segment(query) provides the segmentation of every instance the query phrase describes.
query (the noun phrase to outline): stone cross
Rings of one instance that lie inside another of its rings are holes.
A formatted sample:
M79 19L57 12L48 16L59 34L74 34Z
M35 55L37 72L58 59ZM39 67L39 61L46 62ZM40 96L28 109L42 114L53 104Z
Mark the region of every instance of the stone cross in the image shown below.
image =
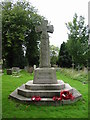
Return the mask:
M36 27L36 32L41 32L41 38L40 51L40 68L48 67L52 66L50 64L50 55L49 42L49 37L48 32L51 33L53 33L54 29L53 30L53 25L48 25L48 21L46 20L42 20L41 25Z

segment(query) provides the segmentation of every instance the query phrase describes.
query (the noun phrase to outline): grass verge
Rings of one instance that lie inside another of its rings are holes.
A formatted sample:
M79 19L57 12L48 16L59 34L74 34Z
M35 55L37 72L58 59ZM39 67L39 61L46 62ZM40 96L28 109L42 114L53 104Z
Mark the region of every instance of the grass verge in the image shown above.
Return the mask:
M61 71L56 72L57 78L57 79L61 79L65 82L70 84L73 88L74 87L82 94L83 98L83 99L71 105L55 106L40 106L21 104L17 102L13 101L9 99L8 98L9 94L14 91L17 87L21 86L22 84L27 82L28 80L32 80L33 78L33 74L30 74L24 71L21 71L21 76L17 78L10 75L6 75L6 71L3 75L2 78L2 117L5 118L13 118L11 119L18 118L50 118L88 118L88 84L81 84L83 83L77 80L72 79L68 74L67 76L63 73L65 72L59 72Z

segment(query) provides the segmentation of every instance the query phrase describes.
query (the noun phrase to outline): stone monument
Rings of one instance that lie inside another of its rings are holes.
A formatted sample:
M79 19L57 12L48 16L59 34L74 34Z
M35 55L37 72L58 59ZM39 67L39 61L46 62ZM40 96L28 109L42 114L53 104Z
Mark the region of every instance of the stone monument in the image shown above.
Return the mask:
M53 27L52 25L48 25L48 21L46 20L42 20L41 25L36 27L36 32L41 32L41 41L40 58L40 66L34 70L34 80L31 80L19 87L9 95L9 98L15 99L21 102L29 103L30 104L45 105L54 105L69 104L75 102L80 99L82 98L82 96L76 89L71 87L68 83L65 83L61 80L57 80L56 77L56 73L55 69L51 67L50 63L50 59L49 44L49 39L48 32L53 33ZM73 96L76 98L72 101L73 100L68 100L54 101L52 98L55 96L60 96L61 91L64 91L62 90L66 90L73 94ZM41 98L41 100L37 102L38 101L34 101L34 103L31 98L34 96L40 96Z
M36 28L36 32L41 32L41 43L40 48L41 46L40 51L40 68L37 68L35 71L35 73L33 83L36 84L40 84L44 83L45 85L45 83L50 84L48 83L56 84L57 82L56 76L56 72L54 68L51 68L50 61L50 54L49 43L49 39L48 32L53 33L54 30L52 25L48 25L48 21L46 20L44 20L42 21L40 26Z

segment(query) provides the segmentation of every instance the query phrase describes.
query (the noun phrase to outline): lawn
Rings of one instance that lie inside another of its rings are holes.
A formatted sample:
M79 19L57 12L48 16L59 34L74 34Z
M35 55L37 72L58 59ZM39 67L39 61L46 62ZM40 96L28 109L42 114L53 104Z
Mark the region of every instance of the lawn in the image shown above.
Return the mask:
M2 117L5 118L25 118L23 119L28 118L88 118L88 84L84 84L77 78L76 80L72 78L68 75L65 74L65 72L59 71L56 72L57 78L57 79L61 79L65 82L70 84L73 88L74 87L82 94L83 98L83 99L71 105L55 106L40 106L21 104L15 101L8 99L9 94L14 91L17 87L21 86L22 84L27 82L28 80L32 80L33 78L33 74L29 74L23 70L21 72L21 76L19 78L11 76L12 75L6 75L6 71L2 77ZM82 79L84 79L84 76L82 72Z

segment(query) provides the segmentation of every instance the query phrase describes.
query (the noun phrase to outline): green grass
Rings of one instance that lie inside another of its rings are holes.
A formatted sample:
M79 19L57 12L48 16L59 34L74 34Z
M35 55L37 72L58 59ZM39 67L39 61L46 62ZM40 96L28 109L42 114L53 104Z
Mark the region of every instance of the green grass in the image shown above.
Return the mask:
M83 85L82 82L81 82L77 80L73 80L70 76L66 76L63 72L59 72L59 71L56 73L57 77L57 79L61 79L65 82L69 83L72 87L74 87L82 94L83 98L83 99L71 105L55 106L40 106L21 104L15 101L8 99L9 94L14 91L17 87L21 86L22 84L27 82L28 80L32 80L33 78L33 74L26 73L25 71L21 71L21 76L19 78L13 77L10 75L6 75L6 71L5 73L2 77L2 117L5 118L88 118L88 84Z
M62 74L71 78L74 80L77 80L81 82L86 82L87 84L88 80L88 71L80 70L79 71L65 68L61 68L60 71Z

